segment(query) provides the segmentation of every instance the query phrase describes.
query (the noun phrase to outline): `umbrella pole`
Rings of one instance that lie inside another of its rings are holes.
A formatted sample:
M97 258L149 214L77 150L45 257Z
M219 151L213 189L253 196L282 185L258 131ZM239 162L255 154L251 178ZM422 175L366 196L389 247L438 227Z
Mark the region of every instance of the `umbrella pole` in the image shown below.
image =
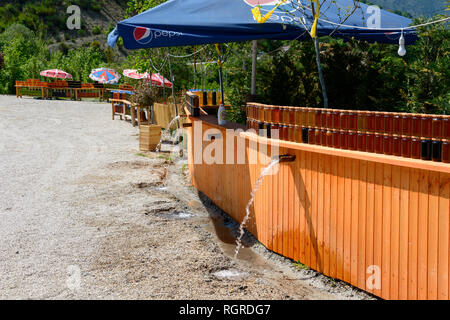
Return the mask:
M323 76L323 72L321 64L320 53L318 38L319 37L315 37L314 40L316 55L316 59L318 68L319 78L322 89L323 96L324 102L324 108L328 109L329 108L327 91L325 81Z
M170 75L172 83L172 94L174 102L175 112L177 117L179 115L178 112L177 104L176 100L175 91L174 84L175 86L174 80L173 73L171 65L170 54L170 49L168 49L168 60L170 72ZM163 84L164 86L166 85L164 84ZM179 121L178 124L179 126Z
M219 68L219 78L220 84L221 96L222 104L224 104L224 94L223 77L223 69L221 65Z

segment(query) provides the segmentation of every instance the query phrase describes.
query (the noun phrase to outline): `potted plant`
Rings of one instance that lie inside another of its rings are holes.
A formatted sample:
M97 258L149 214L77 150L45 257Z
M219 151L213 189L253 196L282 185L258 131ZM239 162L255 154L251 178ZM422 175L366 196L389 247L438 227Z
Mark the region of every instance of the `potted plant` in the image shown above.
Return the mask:
M139 83L136 89L135 93L132 97L132 102L140 106L141 110L146 109L151 113L147 116L151 118L153 123L153 105L157 98L157 93L154 87L149 86L144 83ZM161 127L153 124L149 125L140 125L140 151L155 151L160 142L161 138ZM138 117L141 117L141 114L138 114Z

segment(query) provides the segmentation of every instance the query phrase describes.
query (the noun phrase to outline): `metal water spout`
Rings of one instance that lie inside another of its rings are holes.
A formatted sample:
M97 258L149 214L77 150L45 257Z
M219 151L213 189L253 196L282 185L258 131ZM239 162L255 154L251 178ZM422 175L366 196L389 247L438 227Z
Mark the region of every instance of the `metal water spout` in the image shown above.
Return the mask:
M296 157L295 155L291 155L287 154L285 155L281 155L278 157L279 161L279 163L287 163L294 162L296 161Z

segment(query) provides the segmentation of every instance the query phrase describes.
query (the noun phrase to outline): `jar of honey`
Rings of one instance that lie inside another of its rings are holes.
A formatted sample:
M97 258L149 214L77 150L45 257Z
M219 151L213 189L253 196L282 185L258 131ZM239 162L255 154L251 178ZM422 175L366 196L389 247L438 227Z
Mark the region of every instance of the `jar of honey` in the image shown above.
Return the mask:
M303 127L307 127L308 125L308 112L307 108L302 108L301 112L301 116L302 120L301 119L301 124Z
M332 112L330 111L326 111L326 128L328 129L332 129L333 127L333 121Z
M295 142L295 125L290 125L288 126L289 136L289 141L291 142Z
M450 140L450 117L446 116L444 116L443 119L443 139L448 140Z
M413 114L412 117L412 135L417 137L421 135L421 119L418 114Z
M327 130L326 137L327 135L326 146L331 147L333 147L333 134L332 130Z
M432 160L435 162L442 162L442 145L443 145L442 141L438 140L433 140L432 145Z
M385 132L384 127L384 114L380 112L377 112L375 115L375 131L378 133L383 133Z
M332 112L332 128L336 130L339 130L340 128L340 112L337 110L333 111Z
M375 152L378 154L383 154L384 152L384 147L383 149L384 142L383 140L384 138L382 134L376 133L375 136Z
M402 140L401 136L395 135L393 135L393 155L398 156L402 156Z
M315 133L314 141L316 145L321 145L321 130L317 128L315 128L314 135Z
M412 137L411 142L411 157L414 159L421 159L421 139L418 137Z
M332 132L333 136L333 146L334 148L338 148L342 147L340 145L340 134L338 130L335 130Z
M393 136L385 134L383 137L383 151L385 155L393 155Z
M396 112L393 116L393 130L392 130L394 134L401 135L402 133L402 121L401 114L397 113Z
M443 140L442 149L442 162L445 163L450 163L450 141L448 140Z
M327 114L325 110L324 109L321 113L321 120L320 125L321 123L321 128L326 129L327 129Z
M280 139L280 128L278 123L271 123L271 138L274 139Z
M443 124L442 117L436 116L435 115L432 119L432 134L434 139L442 139L443 137Z
M272 106L271 111L271 117L272 123L279 123L279 106Z
M269 106L265 106L264 109L265 116L264 118L265 122L270 122L268 123L272 122L272 111L270 107Z
M367 112L363 111L359 111L358 110L357 115L358 128L357 128L359 132L367 132Z
M321 132L320 137L320 143L317 143L323 146L327 146L327 129L321 129L320 132Z
M343 131L349 130L349 113L345 111L342 111L340 114L340 126L341 130L345 130Z
M405 137L402 137L401 156L407 158L411 158L412 156L412 138L404 136Z
M375 151L375 134L370 132L366 134L366 142L367 152L374 153Z
M432 117L427 115L422 115L420 116L421 120L421 137L424 138L431 139L432 137Z
M295 136L295 142L297 143L301 143L302 141L302 127L298 125L296 125L294 126Z
M348 134L348 146L349 150L357 150L357 133L354 131L349 131Z
M367 151L366 140L366 133L361 131L357 133L357 150L362 152L366 152Z
M309 128L308 131L308 143L311 144L316 144L315 137L315 129L313 128Z
M302 109L300 108L295 108L295 125L299 126L300 125L302 124Z
M302 130L302 141L303 143L308 144L309 142L309 129L307 127L303 127Z
M264 122L265 116L265 110L263 106L262 105L258 105L258 118L259 122Z
M322 110L318 109L315 112L315 119L316 127L321 128L325 127L324 126L324 124L322 122Z
M308 111L308 126L313 127L317 126L315 124L315 109L311 108L309 108Z
M375 119L375 113L373 112L367 112L367 127L369 132L376 132Z
M421 159L427 161L433 160L432 159L432 140L422 139L421 144Z
M295 114L296 108L292 107L290 107L289 109L288 107L289 115L289 124L294 125L295 125Z
M356 113L352 111L348 115L348 126L350 131L355 131L355 133L358 129L358 120L357 113Z
M385 133L390 134L399 134L395 132L394 131L394 119L392 114L388 112L387 112L385 113L384 114L384 123Z
M272 138L272 128L271 123L267 123L265 124L266 130L266 137L268 138Z
M341 130L340 133L340 148L346 150L349 148L348 143L348 132L343 130Z
M402 117L402 135L405 136L411 136L412 134L412 116L409 114L403 114Z

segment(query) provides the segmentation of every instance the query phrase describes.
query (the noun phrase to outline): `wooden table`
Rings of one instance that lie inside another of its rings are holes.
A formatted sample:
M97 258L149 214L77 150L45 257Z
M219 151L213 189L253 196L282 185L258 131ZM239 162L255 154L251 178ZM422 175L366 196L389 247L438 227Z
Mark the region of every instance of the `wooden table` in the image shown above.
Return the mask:
M48 98L48 87L38 86L19 85L16 85L16 97L19 98L23 98L22 89L26 89L35 90L40 89L41 91L41 98L44 99Z

